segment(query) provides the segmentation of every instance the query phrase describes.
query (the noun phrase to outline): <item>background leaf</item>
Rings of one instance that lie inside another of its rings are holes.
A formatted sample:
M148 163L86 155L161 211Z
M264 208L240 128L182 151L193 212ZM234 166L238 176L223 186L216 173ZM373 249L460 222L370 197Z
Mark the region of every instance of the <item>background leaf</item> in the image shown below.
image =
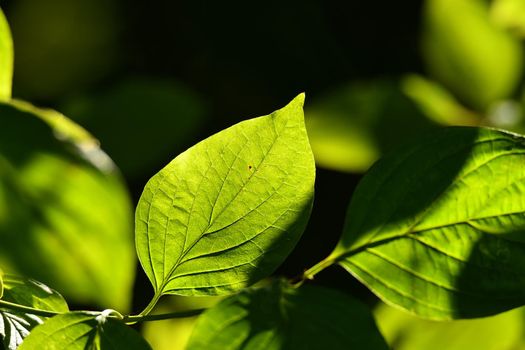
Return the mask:
M431 76L448 88L466 104L481 111L487 110L491 103L510 96L519 83L523 68L523 56L520 42L514 37L497 26L490 20L488 4L482 0L426 0L423 15L423 27L421 40L422 52L425 64Z
M525 36L525 3L520 0L492 0L490 11L491 19L498 25L509 30L514 34L524 38Z
M437 123L444 125L455 125L474 126L479 125L481 121L481 117L477 115L460 104L453 95L439 84L416 74L406 75L402 80L402 86L403 92L415 102L426 116Z
M324 288L305 285L297 289L289 286L284 281L264 288L247 290L238 295L226 299L200 316L188 344L188 350L207 349L373 349L388 349L375 325L367 307L356 300L340 292Z
M516 350L525 348L525 338L522 331L525 326L525 316L524 309L520 308L491 317L469 320L459 320L447 322L439 322L422 319L382 303L373 311L378 327L393 350L412 350L416 349L435 350L463 350L467 349L486 350Z
M304 96L300 95L284 108L266 116L245 121L220 132L199 143L177 157L149 181L138 204L136 216L136 242L139 259L157 294L204 295L231 293L256 282L273 272L295 246L308 220L313 198L315 167L304 125L302 109Z
M365 284L383 300L423 317L437 319L469 318L491 315L525 304L525 298L521 292L525 286L525 203L523 199L525 188L525 140L520 136L490 129L453 127L425 137L385 157L375 165L358 186L350 204L341 241L331 257Z
M131 328L116 320L111 318L97 317L85 313L75 312L54 316L44 323L35 328L25 340L19 348L21 350L31 350L35 349L50 350L54 349L83 350L87 349L110 350L117 350L124 349L135 350L152 349L143 338Z
M104 306L110 306L124 310L129 307L135 267L131 229L131 206L127 192L117 170L107 155L100 150L96 141L82 129L57 112L39 110L27 104L15 102L8 104L0 104L0 116L2 120L0 131L0 244L0 260L8 271L13 269L34 277L60 290L78 302L94 302ZM24 130L24 136L11 132L17 128Z
M0 100L9 100L11 97L11 92L13 73L13 44L10 29L2 9L0 9Z
M5 291L2 300L47 311L64 312L68 312L68 307L66 302L60 294L41 283L33 280L7 274L4 278ZM23 340L35 326L44 322L45 317L38 316L13 310L4 309L0 311L0 334L5 348L11 350L17 349Z
M423 131L431 129L437 125L427 119L415 103L405 96L398 81L385 79L365 82L355 82L340 87L313 102L306 108L306 123L317 165L330 169L348 172L364 172L383 154L399 144L401 140L412 137Z
M142 335L155 350L164 350L185 349L196 322L199 316L193 316L152 322L146 322L142 324ZM151 314L157 314L185 311L212 307L223 298L222 297L212 296L208 297L168 296L159 302Z

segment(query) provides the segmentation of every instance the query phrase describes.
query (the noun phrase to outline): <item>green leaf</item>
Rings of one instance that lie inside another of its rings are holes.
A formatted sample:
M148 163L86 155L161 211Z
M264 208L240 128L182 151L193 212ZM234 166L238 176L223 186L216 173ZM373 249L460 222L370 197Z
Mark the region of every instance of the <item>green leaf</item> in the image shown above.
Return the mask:
M60 294L41 283L33 280L7 274L4 277L4 293L2 300L42 310L60 312L67 312L68 308L67 303ZM44 322L46 318L27 313L5 309L0 310L0 334L5 348L11 350L15 350L34 327Z
M69 310L66 302L62 296L56 291L52 289L40 282L22 277L9 274L5 274L3 278L4 284L4 293L2 300L8 301L22 305L48 311L62 312L66 312Z
M525 139L520 136L491 129L460 127L451 127L424 138L385 157L374 166L357 187L349 207L342 238L337 247L327 261L337 262L366 285L384 301L426 318L437 319L469 318L491 315L525 304L524 290L525 286L525 181Z
M57 112L37 109L25 103L11 102L0 105L0 116L2 123L0 130L0 244L0 260L3 265L56 287L75 300L84 304L92 302L125 310L129 305L135 268L135 255L133 249L131 204L126 188L115 166L106 154L101 151L96 140L81 128Z
M510 96L519 83L523 70L523 57L522 48L519 40L494 24L490 19L487 1L479 0L426 0L423 15L423 32L421 40L423 57L430 75L449 89L466 104L483 112L494 102Z
M481 117L461 105L450 92L437 83L418 75L412 74L403 78L402 83L402 87L405 94L411 98L420 108L427 117L440 124L445 125L456 125L473 126L478 125L481 121Z
M419 110L416 105L404 95L397 81L383 80L353 83L338 88L317 100L306 109L306 124L316 162L319 166L340 171L351 172L362 172L366 170L385 152L396 146L402 140L415 135L434 126Z
M525 39L525 3L521 0L494 0L491 4L490 13L492 21L503 28L510 30L514 34L519 36Z
M334 290L306 285L299 288L293 288L283 282L259 289L252 289L224 300L200 316L189 341L187 350L210 349L364 349L388 349L375 325L370 312L367 307L349 296Z
M139 201L136 214L136 243L139 259L154 288L156 294L209 295L230 293L250 285L272 273L293 248L303 231L309 217L312 204L315 167L305 128L302 110L304 95L300 95L284 108L269 115L245 121L220 132L199 143L177 157L149 181Z
M24 341L19 348L21 350L54 350L58 349L77 350L93 349L96 350L118 350L122 349L131 350L135 350L152 349L145 340L135 331L121 322L109 317L102 315L96 317L90 314L78 312L72 312L55 316L51 318L43 324L36 327Z
M2 10L0 8L0 101L9 100L11 96L14 57L13 52L13 44L9 25Z
M525 348L525 338L523 332L525 325L525 314L524 309L520 308L500 314L496 316L471 320L460 320L448 322L441 322L426 320L419 318L397 309L381 303L374 311L379 329L392 348L398 350L412 350L416 349L433 350L463 350L467 349L484 350L516 350Z

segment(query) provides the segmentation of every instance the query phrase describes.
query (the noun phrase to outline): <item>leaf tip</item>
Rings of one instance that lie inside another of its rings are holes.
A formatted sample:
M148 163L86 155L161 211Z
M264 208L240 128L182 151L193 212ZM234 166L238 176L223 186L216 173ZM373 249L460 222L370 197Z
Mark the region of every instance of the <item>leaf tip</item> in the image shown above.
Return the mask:
M284 107L279 111L287 111L288 113L292 111L296 112L300 112L299 114L302 115L305 99L305 93L303 92L299 94L294 98Z
M305 98L305 92L302 92L296 96L292 101L292 103L294 103L298 105L302 108L304 106Z

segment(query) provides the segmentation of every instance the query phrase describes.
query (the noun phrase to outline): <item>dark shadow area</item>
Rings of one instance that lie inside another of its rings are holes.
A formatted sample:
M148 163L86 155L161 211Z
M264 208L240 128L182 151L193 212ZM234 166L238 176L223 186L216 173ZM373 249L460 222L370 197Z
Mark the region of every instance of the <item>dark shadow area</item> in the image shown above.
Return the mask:
M403 145L389 152L369 170L365 178L361 181L354 194L346 218L345 229L346 233L343 242L344 246L349 247L364 234L371 234L377 238L386 239L395 235L396 230L400 233L406 233L406 229L415 226L445 190L453 183L466 161L470 156L478 135L478 130L474 128L453 127L422 135L418 138L407 141Z
M456 294L453 307L457 310L459 318L474 318L497 314L521 306L525 305L525 296L523 292L525 285L525 243L505 239L498 236L477 231L478 238L473 247L471 252L455 282L459 290L464 292ZM473 230L469 226L466 230Z

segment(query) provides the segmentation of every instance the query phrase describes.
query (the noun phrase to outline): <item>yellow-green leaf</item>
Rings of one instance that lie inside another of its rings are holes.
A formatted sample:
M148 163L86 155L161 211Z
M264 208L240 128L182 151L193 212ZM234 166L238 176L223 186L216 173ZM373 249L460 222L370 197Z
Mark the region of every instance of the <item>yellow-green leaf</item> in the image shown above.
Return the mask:
M372 318L370 310L360 302L341 292L325 288L307 285L296 288L291 287L285 283L275 283L267 287L248 290L224 300L200 316L194 329L187 347L188 350L257 349L273 350L288 349L358 349L386 350L387 347Z
M119 173L112 161L99 147L97 141L81 128L57 112L38 109L28 104L14 101L0 104L0 189L0 261L25 275L32 276L59 289L66 295L79 302L86 303L91 302L124 310L129 306L135 267L135 255L133 250L132 213L129 196Z
M60 349L75 350L84 350L88 349L97 350L152 350L148 343L135 331L131 328L120 322L103 314L98 316L88 313L74 312L54 316L44 323L34 328L19 348L21 350L56 350Z
M384 301L426 318L439 319L473 318L496 314L525 304L525 224L525 137L491 129L460 127L451 127L429 135L386 156L375 165L359 184L349 206L342 238L329 260L337 262L366 285Z
M522 74L523 56L521 44L518 39L492 23L489 14L488 3L483 0L427 0L424 7L423 20L422 49L425 62L431 76L448 88L466 104L483 112L494 102L510 96L519 83Z
M0 101L10 100L11 96L12 83L13 73L13 44L9 25L2 10L0 8Z
M308 220L313 200L315 167L304 124L303 109L304 95L300 95L288 105L270 115L241 122L202 141L177 157L149 181L139 201L136 213L136 243L139 259L154 288L156 294L209 295L230 293L246 287L271 274L290 252L300 237Z
M39 282L13 275L7 274L4 277L4 282L5 292L1 300L46 311L63 312L68 312L68 306L66 302L58 292ZM32 329L36 326L43 323L47 318L9 309L0 309L0 333L5 349L10 350L16 350Z

